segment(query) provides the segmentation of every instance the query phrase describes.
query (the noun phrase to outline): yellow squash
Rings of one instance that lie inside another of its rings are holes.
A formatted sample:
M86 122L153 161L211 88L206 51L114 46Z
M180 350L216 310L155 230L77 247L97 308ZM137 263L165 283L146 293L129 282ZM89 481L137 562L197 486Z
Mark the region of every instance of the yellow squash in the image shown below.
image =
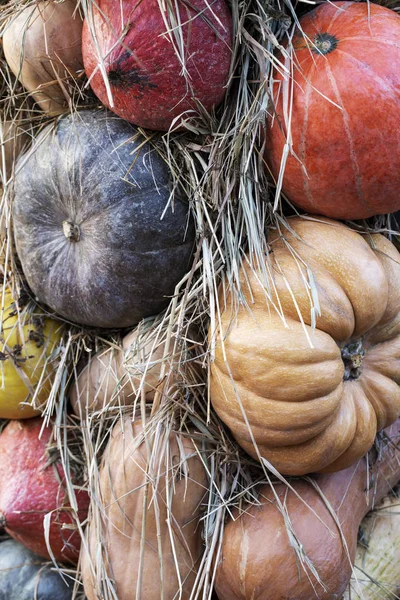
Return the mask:
M18 309L9 290L6 290L4 300L4 309L1 320L2 329L0 335L0 418L9 419L19 419L30 418L40 413L40 407L46 400L50 391L57 362L57 353L62 333L62 325L55 320L45 317L38 308L33 312L26 307Z

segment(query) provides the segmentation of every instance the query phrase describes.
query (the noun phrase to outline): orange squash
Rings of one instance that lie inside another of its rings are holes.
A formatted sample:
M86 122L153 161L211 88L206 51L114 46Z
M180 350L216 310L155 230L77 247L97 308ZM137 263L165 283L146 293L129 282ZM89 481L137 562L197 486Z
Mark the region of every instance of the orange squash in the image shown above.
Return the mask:
M274 74L276 110L270 120L266 133L266 160L274 176L278 179L286 140L290 148L283 175L283 190L290 201L306 211L340 219L360 219L379 214L386 214L400 209L400 201L397 184L400 165L400 147L398 143L398 132L400 125L400 16L390 9L368 2L323 2L311 12L302 17L293 37L293 70L276 70Z
M339 600L349 582L356 553L358 528L363 517L388 491L400 478L400 453L398 444L400 432L400 419L385 431L388 437L380 442L380 452L373 457L363 458L355 465L345 470L332 474L316 475L311 478L292 481L293 490L282 484L274 485L275 495L270 485L263 485L259 491L260 505L245 506L242 514L234 513L235 520L231 520L225 525L220 555L216 560L216 589L219 600L293 600ZM303 558L299 559L291 543L295 538L302 551ZM277 497L284 506L287 514L286 524L279 508ZM292 538L287 533L290 522ZM311 571L311 563L316 571Z
M199 519L203 500L208 484L205 470L192 441L178 434L171 433L169 437L159 427L155 436L147 434L143 442L141 424L126 419L115 427L104 456L100 473L100 493L97 499L100 508L92 513L87 530L87 552L83 550L82 563L82 575L85 593L89 600L96 600L107 597L107 579L114 581L115 595L120 600L133 600L137 598L152 600L180 598L186 600L190 597L203 548ZM149 447L153 450L149 459Z
M110 347L95 354L72 385L70 393L70 399L73 410L80 418L85 417L89 414L116 406L128 406L140 402L141 394L143 389L147 402L152 402L158 389L159 391L163 383L162 370L165 344L155 342L151 339L144 344L138 337L138 330L136 329L124 337L121 348ZM165 382L169 395L178 387L178 377L169 377ZM167 356L169 364L173 362L173 358Z
M381 235L363 236L338 222L327 220L323 222L296 217L289 220L290 230L285 231L285 240L271 232L270 240L272 252L265 261L271 275L268 287L262 283L263 274L244 267L241 275L244 301L236 316L229 296L221 318L221 328L216 333L216 351L211 370L211 399L216 412L231 430L238 443L255 458L262 456L284 474L300 475L318 471L334 471L346 468L365 454L371 446L377 432L395 421L400 413L400 256L394 245ZM282 316L275 307L281 307Z

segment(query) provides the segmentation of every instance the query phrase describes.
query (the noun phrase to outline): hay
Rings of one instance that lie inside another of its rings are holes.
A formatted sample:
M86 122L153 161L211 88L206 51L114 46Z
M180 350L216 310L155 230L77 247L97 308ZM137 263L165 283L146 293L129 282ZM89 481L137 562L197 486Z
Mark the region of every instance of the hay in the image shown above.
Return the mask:
M257 502L257 485L263 481L272 482L284 479L265 461L257 462L248 457L237 445L211 409L208 387L208 377L220 316L220 303L229 291L234 293L236 308L243 300L239 273L244 260L261 276L267 291L273 283L265 257L269 252L267 232L271 226L283 233L288 226L286 216L293 209L280 194L281 179L271 185L263 157L266 112L272 111L272 67L291 73L292 57L290 44L284 50L281 43L291 38L293 20L303 11L312 8L313 2L293 3L288 0L234 0L231 4L234 23L234 43L232 65L225 101L215 114L203 113L196 123L186 121L184 129L163 134L139 130L168 163L174 178L175 189L183 188L189 200L197 231L197 242L192 269L178 285L167 309L154 319L146 319L140 326L139 342L123 356L127 372L139 363L144 373L151 367L151 356L147 366L140 357L144 346L165 344L161 368L163 385L157 389L154 401L148 403L141 387L130 406L123 406L118 399L128 379L119 380L111 370L105 377L115 382L110 405L86 416L80 426L77 418L72 423L83 435L80 450L72 454L65 442L65 432L71 425L67 418L68 395L71 384L96 353L114 353L122 350L122 333L106 332L68 325L61 345L57 374L43 414L46 423L54 418L56 443L65 466L78 464L93 499L92 516L98 523L99 549L102 543L99 474L102 457L112 426L125 415L146 420L149 430L179 431L193 437L209 475L209 491L205 498L202 522L205 549L191 600L211 598L215 573L213 560L218 558L225 519L249 502ZM18 83L1 56L0 106L2 141L7 138L6 123L10 121L16 126L16 138L27 133L27 146L51 120L38 110L30 97ZM4 144L2 144L1 169L2 193L0 209L1 259L4 281L11 285L16 297L27 290L13 248L11 210L14 161L10 174L7 170ZM74 112L98 104L82 74L75 82L70 82L70 111ZM173 2L167 0L165 15L170 37L185 73L185 52ZM388 216L350 225L367 234L379 231L394 240L393 217ZM98 557L97 576L102 582L104 599L118 598L103 559ZM10 16L33 2L22 0L1 3L0 32L4 32ZM291 528L289 516L281 504L288 531L301 562L308 562ZM318 296L310 273L310 309L318 313ZM79 8L91 24L93 0L81 0ZM81 594L78 571L63 568L61 572L75 580L76 598ZM179 368L182 384L177 388L170 384ZM399 0L385 0L386 5L400 11ZM72 483L69 487L71 507L76 510ZM217 291L223 275L225 290L219 297ZM274 52L277 48L283 51L280 60ZM150 451L149 463L155 460ZM100 68L107 81L103 64Z

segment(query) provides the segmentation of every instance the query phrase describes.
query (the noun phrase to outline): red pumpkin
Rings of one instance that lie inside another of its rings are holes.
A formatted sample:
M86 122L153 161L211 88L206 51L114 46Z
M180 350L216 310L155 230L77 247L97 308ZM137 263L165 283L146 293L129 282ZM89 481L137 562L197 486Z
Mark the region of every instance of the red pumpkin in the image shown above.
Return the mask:
M174 119L187 110L190 117L200 104L208 111L223 100L229 72L231 58L232 18L224 0L214 0L211 4L206 0L178 1L173 3L175 12L183 26L167 33L168 12L162 12L158 0L127 0L122 3L118 0L98 0L93 6L93 17L85 19L83 31L83 54L84 64L92 89L102 103L124 119L142 127L157 130L168 130ZM184 51L184 67L178 57L179 46L182 41ZM101 67L103 62L110 88L108 94Z
M298 30L293 37L294 59L292 113L286 102L288 79L279 73L275 72L276 113L267 132L266 159L275 178L279 175L284 144L290 133L292 150L286 162L283 179L283 191L290 201L307 211L339 219L359 219L395 211L400 208L400 196L398 192L398 175L400 168L400 16L388 9L371 3L341 2L325 2L299 20L302 31Z
M51 558L46 545L46 537L47 519L49 519L49 542L52 553L57 561L76 563L79 556L80 538L73 516L74 512L70 505L67 494L64 469L57 455L52 456L46 449L51 433L51 427L43 427L43 420L39 417L23 421L11 420L0 436L0 522L10 536L21 542L33 552L45 558ZM81 522L86 518L89 502L89 495L84 491L76 488L75 493L78 509L78 517Z

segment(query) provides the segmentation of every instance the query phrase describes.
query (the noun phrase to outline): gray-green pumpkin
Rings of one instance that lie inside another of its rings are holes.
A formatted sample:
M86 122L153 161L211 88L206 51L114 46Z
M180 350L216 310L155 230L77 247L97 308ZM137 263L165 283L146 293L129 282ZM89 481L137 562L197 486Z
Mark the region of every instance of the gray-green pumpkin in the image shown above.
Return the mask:
M60 119L56 126L49 126L39 137L33 151L19 159L15 181L13 214L16 249L27 281L38 300L66 319L80 324L108 328L133 326L144 317L156 314L167 305L176 285L190 268L195 234L187 202L177 196L169 206L172 184L170 170L159 154L132 125L105 111L85 111Z
M0 542L0 600L71 600L73 595L74 583L73 579L67 577L63 579L52 563L36 555L18 541L11 539Z

